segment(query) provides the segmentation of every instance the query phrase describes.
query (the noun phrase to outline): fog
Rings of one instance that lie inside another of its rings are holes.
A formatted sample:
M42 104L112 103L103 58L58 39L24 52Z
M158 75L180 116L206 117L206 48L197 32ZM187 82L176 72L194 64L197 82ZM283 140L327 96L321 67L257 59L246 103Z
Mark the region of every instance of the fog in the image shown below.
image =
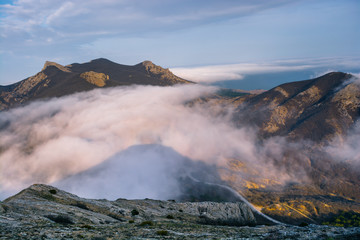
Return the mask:
M345 162L352 165L352 166L360 167L360 150L359 146L360 138L360 123L358 120L351 129L349 129L347 136L338 137L334 139L328 146L325 146L325 151L331 155L332 159L342 162Z
M133 146L113 156L109 159L98 165L90 169L55 183L56 186L89 198L99 198L116 199L120 197L125 197L129 199L142 199L146 198L167 200L168 199L177 199L181 192L181 187L179 181L179 177L186 177L184 170L188 159L180 155L170 148L154 144L149 144L145 145L139 145Z
M139 198L150 197L160 199L166 199L177 194L177 173L173 169L178 169L180 160L185 158L220 167L226 167L227 159L239 159L256 168L259 173L265 177L273 178L282 183L305 179L300 170L292 172L281 167L275 160L281 159L285 153L284 148L288 144L281 138L274 138L259 144L256 137L256 130L245 126L235 127L231 120L232 108L199 104L187 104L188 102L203 96L214 93L217 89L213 87L191 85L189 86L163 87L145 86L99 89L64 97L35 102L28 105L0 113L0 198L3 199L34 183L54 184L81 196L112 199L119 198ZM151 148L137 147L148 144L170 147L172 153L161 151ZM70 179L76 179L76 183Z

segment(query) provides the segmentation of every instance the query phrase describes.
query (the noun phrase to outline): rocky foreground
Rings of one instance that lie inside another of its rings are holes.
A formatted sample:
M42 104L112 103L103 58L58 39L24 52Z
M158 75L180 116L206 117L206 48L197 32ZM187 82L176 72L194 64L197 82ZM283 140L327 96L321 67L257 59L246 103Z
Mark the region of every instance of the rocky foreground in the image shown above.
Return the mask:
M360 228L348 228L313 225L301 226L281 225L266 226L257 224L257 220L249 206L244 203L186 202L178 203L172 200L164 201L147 199L143 200L132 200L118 199L114 201L85 199L50 186L37 184L30 187L0 203L0 239L360 239Z

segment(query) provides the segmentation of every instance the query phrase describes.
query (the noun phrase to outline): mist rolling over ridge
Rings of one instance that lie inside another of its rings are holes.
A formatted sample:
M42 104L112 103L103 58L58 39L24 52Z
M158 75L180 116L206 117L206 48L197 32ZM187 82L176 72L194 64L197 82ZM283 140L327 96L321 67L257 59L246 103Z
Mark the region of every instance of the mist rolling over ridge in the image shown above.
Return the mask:
M159 87L145 87L139 86L96 90L46 101L34 102L26 106L17 108L1 113L1 178L1 186L2 198L9 196L3 192L15 192L28 185L37 182L41 182L51 184L68 176L88 169L101 163L118 152L134 145L145 144L159 144L170 147L182 155L197 161L203 161L210 164L225 164L225 159L240 156L250 162L257 161L258 155L255 144L255 130L247 128L235 128L230 120L230 115L216 114L216 111L208 106L197 105L189 107L185 103L196 98L213 93L216 89L212 87L194 86ZM140 159L136 167L140 173L146 170L148 165L143 166ZM126 188L126 182L113 182L120 189L123 183ZM154 164L165 164L154 157ZM130 197L125 195L117 197ZM131 160L136 162L136 157ZM109 197L104 193L104 198ZM228 111L232 111L231 106Z
M272 137L259 142L257 128L246 123L234 125L233 118L235 107L231 105L226 106L209 103L199 103L196 99L216 94L217 88L198 85L169 87L140 86L99 89L44 101L36 101L24 106L2 112L0 116L1 132L0 144L1 150L1 199L33 183L59 184L65 188L85 197L110 198L139 198L151 197L162 199L176 197L177 179L173 172L181 162L159 152L147 148L149 160L139 146L130 149L131 154L121 154L121 151L133 146L147 144L157 144L169 147L181 155L195 161L200 161L223 168L228 168L228 159L237 159L256 170L263 178L274 180L278 186L291 182L305 183L310 181L303 163L309 161L305 153L300 152L312 143L308 141L289 142L283 137ZM71 176L98 166L105 170L105 174L92 180L88 177L76 184L86 189L77 191L76 185L72 186ZM290 153L300 162L291 169L278 162ZM333 151L330 146L328 152L342 161L341 156L335 155L341 151ZM100 165L109 159L118 159L116 164ZM357 140L349 137L350 143L344 145L345 150ZM239 181L248 180L249 176L240 174ZM161 186L167 178L167 186ZM67 177L66 184L60 182ZM107 176L106 171L113 172ZM100 188L100 184L107 187ZM144 190L151 185L148 191ZM342 149L341 145L336 146Z
M298 224L304 221L310 223L321 223L340 211L360 211L358 132L359 128L360 87L358 75L339 72L329 72L311 79L278 85L267 91L262 90L248 91L221 88L195 83L174 75L171 71L147 61L131 66L119 64L103 58L80 64L62 65L47 61L40 73L16 83L0 87L0 199L12 200L11 195L35 183L48 184L86 198L107 199L114 200L119 198L134 199L154 198L164 200L173 199L180 201L245 202L258 218L258 223L275 224L282 222ZM265 66L268 72L271 66Z

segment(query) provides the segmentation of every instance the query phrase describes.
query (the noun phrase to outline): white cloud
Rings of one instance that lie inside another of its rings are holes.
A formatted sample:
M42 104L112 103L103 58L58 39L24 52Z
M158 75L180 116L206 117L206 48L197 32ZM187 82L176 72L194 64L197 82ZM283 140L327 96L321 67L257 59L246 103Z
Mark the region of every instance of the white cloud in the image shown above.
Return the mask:
M336 70L332 69L327 69L329 70L321 71L316 71L312 76L311 74L310 78L317 78L324 75L329 73L332 72L336 72Z
M69 13L71 13L73 10L75 6L74 5L72 2L65 2L65 3L61 5L61 7L57 9L52 13L46 17L45 23L48 25L51 25L54 21L58 20L67 16L69 16ZM78 15L76 14L71 14L73 16Z
M272 140L259 149L256 142L255 131L245 126L241 128L234 127L230 116L232 109L216 108L205 105L197 105L190 107L183 103L206 94L214 92L215 88L196 85L189 86L163 87L142 86L96 90L41 102L34 102L27 106L0 113L0 196L3 198L33 183L43 183L52 184L74 174L84 171L105 161L109 158L129 147L144 144L158 144L170 147L178 153L191 159L221 166L225 164L225 159L233 158L242 160L255 168L259 172L267 176L284 182L291 178L295 178L292 173L287 170L274 167L271 160L283 154L282 148L284 141L278 140ZM151 164L146 163L137 165L139 171L146 171ZM155 170L154 179L157 175L162 179L166 176L157 172L164 168L160 166ZM135 193L123 192L123 197L140 196ZM122 161L128 159L121 157L118 164L113 165L126 167ZM132 174L132 177L141 181L147 180ZM119 187L119 182L110 182L111 186ZM130 158L144 157L141 153ZM223 113L226 109L229 114L219 114L219 110ZM155 162L162 165L163 161L157 161L154 155ZM123 182L123 188L130 186Z
M349 131L348 135L339 137L333 140L330 145L325 147L326 152L330 154L332 158L338 160L338 161L352 164L357 165L355 166L360 167L360 150L359 146L360 136L360 124L359 120L356 121L354 125Z

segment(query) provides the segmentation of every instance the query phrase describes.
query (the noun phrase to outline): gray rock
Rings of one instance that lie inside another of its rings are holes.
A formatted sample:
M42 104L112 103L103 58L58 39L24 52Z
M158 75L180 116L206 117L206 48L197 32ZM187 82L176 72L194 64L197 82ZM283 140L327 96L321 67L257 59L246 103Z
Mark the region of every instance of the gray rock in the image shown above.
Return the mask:
M184 219L190 222L198 223L222 225L234 225L238 226L255 225L256 221L251 209L244 203L187 202L185 203L177 203L173 201L164 201L147 199L143 200L131 200L119 199L115 201L84 199L72 194L47 185L36 184L9 198L4 201L10 210L7 214L14 218L23 218L53 222L63 224L98 224L123 222L135 219L136 221L166 219Z
M200 203L192 203L197 207L201 217L204 223L208 224L221 225L231 225L238 226L251 225L255 225L256 221L254 216L250 208L244 203L228 203L206 202L202 202Z

